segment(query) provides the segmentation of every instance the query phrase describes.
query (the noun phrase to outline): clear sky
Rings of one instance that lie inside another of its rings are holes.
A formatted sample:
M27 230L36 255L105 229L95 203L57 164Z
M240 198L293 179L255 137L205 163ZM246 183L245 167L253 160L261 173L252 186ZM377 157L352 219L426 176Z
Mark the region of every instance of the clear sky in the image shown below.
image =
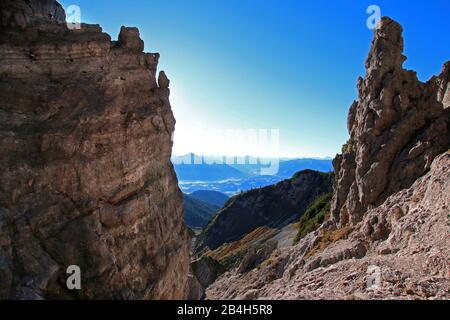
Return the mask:
M365 24L369 16L366 12L369 5L378 5L382 13L400 22L405 30L406 68L417 70L420 80L426 80L440 71L443 63L450 59L449 22L450 0L411 1L337 0L151 0L65 0L61 2L64 7L74 4L80 6L83 22L98 23L116 40L121 25L139 27L147 52L161 52L160 69L165 70L171 81L171 101L177 122L174 153L180 155L191 152L199 154L247 154L259 152L238 144L225 147L221 139L226 129L279 129L279 148L277 156L292 157L318 157L335 156L348 138L346 126L347 111L352 101L357 98L356 85L357 78L364 75L364 62L368 52L373 33Z

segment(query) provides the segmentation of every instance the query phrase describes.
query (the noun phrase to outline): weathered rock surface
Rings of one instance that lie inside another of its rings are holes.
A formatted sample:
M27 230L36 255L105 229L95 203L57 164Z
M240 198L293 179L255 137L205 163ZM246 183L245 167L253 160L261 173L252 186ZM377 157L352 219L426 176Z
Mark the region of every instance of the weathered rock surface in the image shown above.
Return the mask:
M163 72L159 75L159 84L156 77L159 54L142 53L143 44L136 29L122 29L119 42L111 42L110 36L102 32L100 26L82 25L80 30L68 30L64 23L64 10L53 0L16 1L0 0L1 29L0 34L0 205L0 298L23 299L61 298L166 299L185 298L188 279L190 240L183 221L182 197L170 159L175 121L169 103L169 81ZM66 290L66 268L71 265L79 265L82 273L82 291Z
M408 189L403 190L391 196L380 206L367 212L361 222L357 224L347 236L339 240L323 245L324 234L341 232L329 223L325 223L320 230L310 234L293 247L275 251L266 263L246 273L241 273L236 269L226 273L207 289L207 299L449 299L450 281L449 277L450 267L448 263L449 247L448 231L449 223L448 217L449 209L448 196L450 192L450 153L445 153L435 159L431 167L431 171L417 181ZM373 279L373 268L380 270ZM372 279L376 280L376 285L372 285Z
M332 205L332 213L335 219L340 225L355 224L362 220L364 213L369 209L380 205L392 194L411 186L414 181L428 171L434 158L448 149L450 142L450 117L448 83L450 76L450 62L446 63L441 74L426 83L419 82L415 72L403 69L403 62L407 59L403 55L403 42L401 25L388 18L383 18L376 32L366 64L367 75L364 79L360 78L358 82L359 99L351 106L348 119L348 126L351 137L345 148L344 153L336 158L334 162L336 177L336 191Z
M64 10L61 5L54 0L30 0L26 1L18 0L0 0L0 25L3 27L9 27L24 28L42 21L46 22L65 23L66 17Z
M196 276L191 272L188 278L188 282L186 288L185 298L186 300L195 301L204 299L205 289L198 280Z
M236 267L241 267L248 270L256 266L258 261L263 262L276 247L281 247L283 242L287 241L286 236L288 237L286 230L288 229L292 229L292 225L289 225L280 230L264 226L254 230L235 242L227 243L214 250L205 250L199 253L200 256L205 256L213 258L223 266L223 272L230 270ZM270 240L270 245L266 247L266 245ZM290 243L290 246L293 242L293 237ZM246 262L242 264L244 258Z
M203 249L208 248L213 250L226 243L230 243L240 239L247 234L263 226L281 228L298 219L308 206L313 201L321 194L331 192L332 188L332 174L322 173L310 170L306 170L296 174L292 179L283 181L276 185L250 191L234 197L226 203L225 207L221 210L198 238L196 244L196 251L199 252Z
M332 215L319 229L307 235L295 246L275 250L260 267L244 273L237 268L226 273L208 288L206 294L209 299L449 299L450 285L448 257L450 244L448 234L449 221L450 167L450 145L448 91L450 63L446 63L441 74L426 83L419 82L414 72L402 69L404 60L401 27L389 18L383 18L376 32L367 63L367 77L358 81L359 100L352 105L349 116L350 141L335 161L336 177Z
M142 39L141 41L139 29L135 28L132 28L122 27L119 36L118 44L123 48L126 48L133 51L142 52L144 49L144 43ZM167 85L163 83L160 82L160 86L163 87L168 88L168 83Z
M206 288L210 285L224 272L224 268L216 261L213 258L206 256L201 257L201 258L194 260L191 264L192 269L194 274L201 285Z
M254 246L250 247L246 254L244 256L238 268L238 272L243 273L247 272L251 270L269 258L273 251L277 248L278 244L275 240L271 239L259 247Z

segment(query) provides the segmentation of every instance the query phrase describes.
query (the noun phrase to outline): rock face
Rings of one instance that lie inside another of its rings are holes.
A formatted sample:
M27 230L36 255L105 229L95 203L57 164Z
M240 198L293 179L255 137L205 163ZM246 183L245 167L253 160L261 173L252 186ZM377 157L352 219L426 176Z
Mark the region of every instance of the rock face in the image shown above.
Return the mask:
M185 221L188 227L194 229L200 229L207 225L216 212L220 209L218 206L215 206L197 199L192 196L187 194L183 194L184 202L183 204Z
M205 256L201 258L193 261L191 265L192 267L193 273L203 288L206 288L214 282L220 274L222 274L224 271L223 267L216 261L210 257Z
M403 55L403 42L401 26L389 18L383 18L378 26L366 64L367 76L358 81L359 100L351 106L348 119L348 126L351 138L344 148L344 153L335 159L334 164L336 175L336 191L332 205L332 213L335 219L340 225L355 224L362 220L364 213L369 209L379 206L391 195L412 185L414 181L428 171L434 158L448 149L450 142L450 109L448 83L450 76L450 62L446 63L441 74L426 83L419 82L415 72L402 69L402 64L407 59Z
M317 198L320 194L331 192L332 188L332 174L327 174L309 170L305 170L295 175L292 179L283 181L276 185L250 191L237 196L229 200L224 207L210 223L202 234L198 238L196 244L196 253L207 247L213 250L224 244L238 240L247 234L263 226L279 228L283 227L292 222L299 219L301 214L305 211L309 204Z
M144 49L144 44L143 40L140 39L140 34L138 29L136 28L132 28L122 27L119 35L119 39L118 43L122 48L126 48L133 51L142 52ZM164 81L159 81L160 86L166 88L168 88L168 84L162 82Z
M0 298L21 299L66 298L101 299L180 299L186 296L189 268L190 240L183 221L182 197L170 159L175 121L169 103L169 82L164 73L160 73L158 85L156 76L159 54L142 53L143 44L136 29L122 28L118 42L114 42L97 26L83 24L80 30L68 30L64 23L64 12L59 4L52 0L17 1L1 0L0 59L0 229ZM66 268L74 264L81 268L81 291L68 291L66 285Z
M204 294L205 290L204 289L196 277L196 276L191 273L190 272L188 279L188 284L187 284L185 296L185 300L195 301L204 299Z
M410 187L392 195L380 206L367 212L361 222L345 232L344 236L336 237L335 241L326 243L324 238L331 238L330 234L344 234L342 230L335 230L326 222L319 231L310 234L295 246L275 251L267 262L259 268L243 274L236 269L226 273L207 289L206 295L208 299L405 299L449 299L448 290L450 286L448 256L448 221L450 185L450 153L445 153L435 159L429 172L418 180Z
M26 1L20 0L0 0L0 25L3 27L8 27L25 28L41 21L60 23L65 23L66 17L64 10L61 5L54 0L30 0Z
M414 72L403 70L403 43L400 25L388 18L383 18L376 32L367 63L367 77L359 80L359 100L352 105L349 116L350 141L344 146L344 153L335 159L336 179L331 217L319 229L303 237L297 245L275 250L259 268L246 272L237 268L222 275L206 291L207 299L448 299L450 286L448 256L449 239L448 234L449 219L450 169L449 94L448 85L450 62L446 63L441 74L426 83L419 82Z

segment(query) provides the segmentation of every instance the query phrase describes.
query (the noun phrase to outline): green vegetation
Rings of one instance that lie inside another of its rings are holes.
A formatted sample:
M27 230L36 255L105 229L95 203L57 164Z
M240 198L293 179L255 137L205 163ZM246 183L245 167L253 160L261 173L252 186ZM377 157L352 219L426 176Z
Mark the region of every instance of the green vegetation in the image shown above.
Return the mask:
M238 267L244 255L244 252L238 252L238 253L227 256L219 262L221 266L222 266L226 269L224 270L230 270L236 267Z
M318 197L307 209L304 214L301 218L299 222L299 231L293 243L297 243L308 234L314 231L320 227L320 226L330 214L331 205L332 193L328 193Z

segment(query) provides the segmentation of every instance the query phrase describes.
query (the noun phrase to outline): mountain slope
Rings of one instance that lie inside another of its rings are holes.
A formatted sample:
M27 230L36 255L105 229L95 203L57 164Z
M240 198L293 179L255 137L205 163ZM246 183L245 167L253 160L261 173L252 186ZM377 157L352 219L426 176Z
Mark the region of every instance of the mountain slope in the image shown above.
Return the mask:
M196 198L190 195L183 194L184 200L184 207L185 221L188 226L193 229L197 229L202 228L210 221L214 214L218 212L220 208L219 206L212 205Z
M252 231L260 227L265 226L278 228L286 225L298 219L312 201L321 194L331 192L332 188L332 175L308 170L297 173L291 180L286 180L275 185L259 189L249 191L234 197L228 201L225 207L220 210L218 214L205 229L203 233L198 237L196 244L196 251L198 252L206 247L213 250L225 243L237 240Z

